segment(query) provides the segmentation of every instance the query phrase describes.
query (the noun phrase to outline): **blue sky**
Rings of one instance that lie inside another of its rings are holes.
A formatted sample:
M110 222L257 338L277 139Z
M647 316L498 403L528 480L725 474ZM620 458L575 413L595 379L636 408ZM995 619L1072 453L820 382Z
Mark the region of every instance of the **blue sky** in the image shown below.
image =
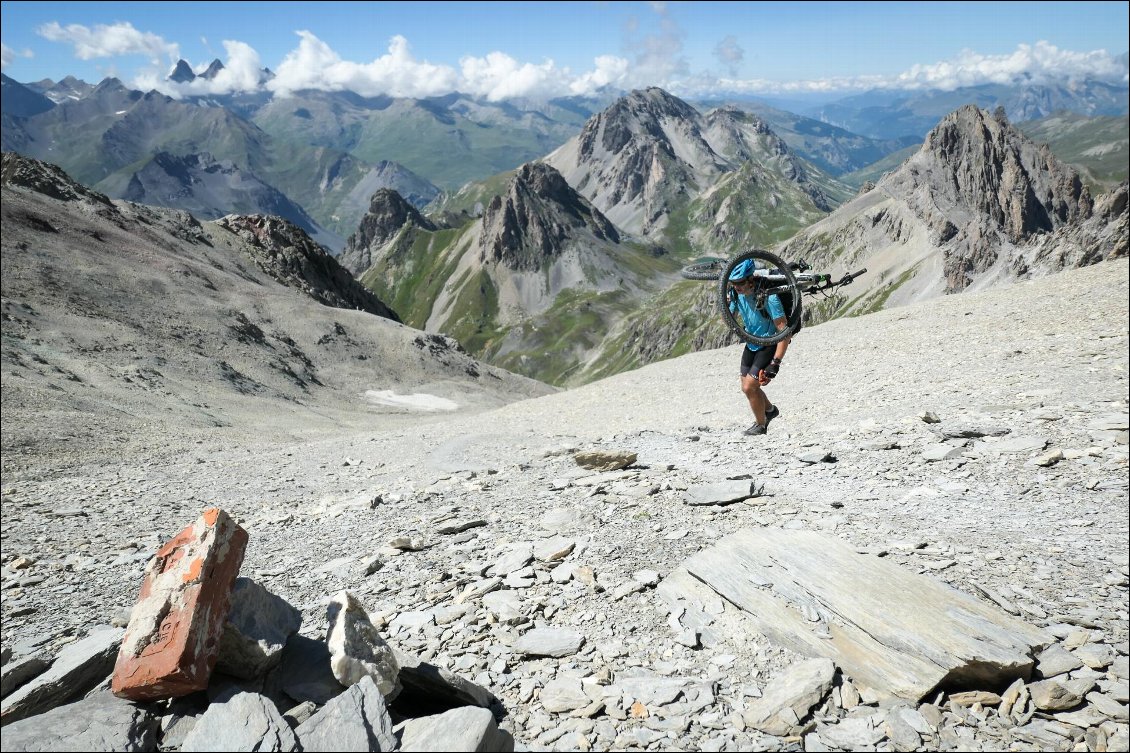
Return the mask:
M442 3L168 2L2 2L3 72L21 82L74 75L92 82L113 74L136 86L179 92L163 78L178 55L199 69L217 56L233 70L222 80L206 86L230 90L258 86L251 69L267 66L281 75L273 85L278 95L299 88L354 89L362 93L422 96L456 88L493 99L588 92L605 83L620 88L655 84L686 93L734 91L804 94L883 87L940 88L1005 80L1016 75L1094 77L1125 81L1116 57L1127 50L1130 19L1127 2L894 3L890 2L727 3L642 2Z

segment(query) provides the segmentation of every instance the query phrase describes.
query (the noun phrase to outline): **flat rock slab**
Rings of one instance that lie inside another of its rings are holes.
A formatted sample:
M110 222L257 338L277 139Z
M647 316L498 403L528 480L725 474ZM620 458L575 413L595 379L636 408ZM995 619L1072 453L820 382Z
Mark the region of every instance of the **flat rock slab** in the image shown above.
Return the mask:
M773 640L807 656L830 658L854 679L884 695L918 701L940 685L952 683L975 687L1005 686L1013 679L1030 677L1037 652L1054 641L1051 636L939 581L915 574L884 559L859 554L841 539L813 532L776 529L744 530L726 537L719 544L688 559L683 568L743 610L759 631Z
M805 660L789 667L770 681L762 692L762 697L753 701L744 715L745 724L770 734L782 736L792 732L798 721L804 719L812 708L830 691L835 673L835 666L831 660L818 658Z
M220 508L210 508L163 546L146 566L139 599L132 612L115 666L112 687L116 695L134 700L149 700L181 696L206 688L217 659L231 604L231 593L244 556L249 534Z
M397 740L393 732L393 724L381 693L371 678L366 676L344 693L333 699L297 728L295 732L303 751L316 752L391 751L397 746Z
M144 709L104 691L82 700L7 726L3 730L3 750L8 751L139 751L156 750L160 719Z
M571 655L579 651L585 640L583 635L567 629L543 628L535 628L522 635L513 645L513 649L516 653L527 656L545 656L558 658Z
M5 725L49 710L73 700L91 690L112 671L122 638L123 631L119 629L105 628L93 632L85 638L64 648L46 671L20 687L4 698L0 710L0 723Z
M297 741L290 727L270 700L256 693L239 693L224 703L212 703L187 735L181 748L182 751L271 751L278 752L298 750Z
M487 709L472 707L462 707L440 714L407 720L399 726L400 751L445 751L475 753L482 751L496 751L507 753L514 750L514 740L507 731L499 729L491 712Z
M393 648L394 656L399 668L398 680L404 690L397 698L396 709L407 712L426 707L446 709L461 706L477 706L487 708L498 704L498 700L489 690L447 670L425 662L415 655Z
M985 449L1004 454L1015 454L1033 452L1043 450L1047 445L1047 440L1041 438L1029 436L1017 436L989 445L985 445Z
M738 502L761 495L764 491L764 486L755 481L746 479L695 486L688 488L684 496L685 503L693 506L716 505L726 505Z

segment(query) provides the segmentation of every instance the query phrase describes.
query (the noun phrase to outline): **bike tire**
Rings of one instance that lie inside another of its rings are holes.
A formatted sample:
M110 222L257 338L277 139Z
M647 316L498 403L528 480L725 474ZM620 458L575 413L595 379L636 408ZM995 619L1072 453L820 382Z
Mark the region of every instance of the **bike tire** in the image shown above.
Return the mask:
M685 266L681 269L680 273L685 279L698 280L718 280L726 262L725 258L716 260L702 262Z
M789 337L799 330L802 323L802 293L791 269L781 258L770 252L755 249L736 256L728 262L719 280L718 307L724 322L744 342L761 346L773 345ZM793 303L791 311L786 311L787 324L785 329L767 337L750 334L739 321L729 307L730 275L737 266L747 260L753 260L758 267L772 269L785 278L785 283L791 290Z

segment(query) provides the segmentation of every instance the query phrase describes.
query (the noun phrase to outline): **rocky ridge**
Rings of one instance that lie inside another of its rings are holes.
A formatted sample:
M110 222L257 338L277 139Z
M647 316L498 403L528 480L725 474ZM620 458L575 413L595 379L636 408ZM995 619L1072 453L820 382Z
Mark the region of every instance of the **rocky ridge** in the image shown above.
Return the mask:
M1013 278L1035 276L1119 256L1125 248L1125 203L1119 200L1122 187L1099 200L1104 211L1096 217L1093 200L1073 169L1057 161L1047 148L1033 143L1001 117L968 105L945 118L927 138L921 150L865 192L780 246L779 252L789 259L804 258L815 266L837 272L865 267L870 271L847 291L852 299L840 299L824 312L856 313L953 292L983 289Z

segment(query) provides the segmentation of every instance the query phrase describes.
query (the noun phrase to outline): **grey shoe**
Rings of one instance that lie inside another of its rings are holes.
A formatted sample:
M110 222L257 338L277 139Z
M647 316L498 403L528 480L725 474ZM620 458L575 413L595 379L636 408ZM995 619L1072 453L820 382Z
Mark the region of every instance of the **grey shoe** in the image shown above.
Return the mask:
M750 436L757 436L766 434L766 426L758 424L754 424L742 433L745 435Z
M766 421L765 426L767 430L769 424L776 418L780 416L780 412L778 407L774 405L772 411L766 411Z

